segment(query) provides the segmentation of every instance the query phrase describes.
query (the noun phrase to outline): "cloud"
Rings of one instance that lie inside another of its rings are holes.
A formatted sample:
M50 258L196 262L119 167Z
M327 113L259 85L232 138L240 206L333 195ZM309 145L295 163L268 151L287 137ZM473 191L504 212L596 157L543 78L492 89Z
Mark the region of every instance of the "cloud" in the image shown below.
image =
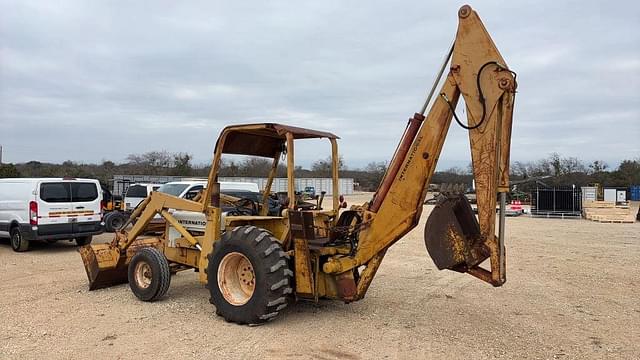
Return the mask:
M0 1L0 137L5 161L99 161L103 159L124 160L127 154L162 149L191 152L198 162L209 162L216 136L225 125L247 122L279 122L331 131L341 136L340 148L349 166L364 166L367 162L390 160L408 118L419 109L444 54L455 34L459 2L370 1L359 5L337 1L310 2L158 2L154 3L63 1L52 2L26 1ZM640 137L640 27L636 17L640 6L631 0L613 7L601 2L512 2L501 4L482 0L474 5L510 67L519 73L519 90L514 121L512 160L531 160L556 152L585 159L602 159L613 164L640 154L636 139ZM467 164L469 157L467 133L453 124L441 157L441 167ZM306 166L319 155L311 142L297 154Z

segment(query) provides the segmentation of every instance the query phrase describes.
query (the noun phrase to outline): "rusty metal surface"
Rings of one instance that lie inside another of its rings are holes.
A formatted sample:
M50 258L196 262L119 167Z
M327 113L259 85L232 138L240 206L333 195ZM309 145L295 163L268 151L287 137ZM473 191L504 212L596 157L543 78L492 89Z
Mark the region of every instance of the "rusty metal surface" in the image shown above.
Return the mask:
M314 281L311 263L311 256L307 242L303 239L296 238L294 241L294 255L295 277L296 295L304 297L314 297L315 282Z
M305 211L289 211L289 215L290 227L292 235L296 238L311 240L315 239L314 216L313 212Z
M357 288L355 280L353 275L353 271L349 271L344 273L343 273L336 276L336 281L338 296L347 303L356 300Z
M225 137L222 153L250 155L266 157L273 157L282 150L286 140L286 133L291 133L294 139L302 139L319 138L338 139L338 137L332 133L272 123L264 123L262 124L253 124L229 126L222 130L221 138ZM218 144L215 145L217 150Z
M484 247L484 242L480 233L480 228L469 203L464 195L456 195L454 196L442 196L427 220L424 234L425 242L428 252L438 269L448 269L461 272L465 272L481 263L490 255Z
M81 247L79 251L83 261L89 282L89 290L94 290L107 287L118 284L127 282L127 275L126 266L122 272L120 261L120 251L108 244L99 244L97 245L89 245Z

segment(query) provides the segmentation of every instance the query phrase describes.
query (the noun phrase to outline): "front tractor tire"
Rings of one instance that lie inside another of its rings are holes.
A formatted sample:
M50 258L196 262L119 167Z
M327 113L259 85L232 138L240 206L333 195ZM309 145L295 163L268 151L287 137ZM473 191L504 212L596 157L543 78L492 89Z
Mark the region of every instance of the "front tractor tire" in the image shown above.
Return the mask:
M241 324L257 325L272 320L286 307L292 294L292 281L293 273L289 267L288 256L283 250L279 242L266 230L253 226L239 226L223 234L220 241L215 241L213 251L208 256L207 274L208 278L208 287L211 296L210 301L216 308L216 314L223 317L226 321Z
M130 287L135 296L141 300L149 302L154 301L164 296L168 290L171 279L171 275L169 265L167 260L163 253L154 247L146 247L137 251L131 260L128 266L128 279Z

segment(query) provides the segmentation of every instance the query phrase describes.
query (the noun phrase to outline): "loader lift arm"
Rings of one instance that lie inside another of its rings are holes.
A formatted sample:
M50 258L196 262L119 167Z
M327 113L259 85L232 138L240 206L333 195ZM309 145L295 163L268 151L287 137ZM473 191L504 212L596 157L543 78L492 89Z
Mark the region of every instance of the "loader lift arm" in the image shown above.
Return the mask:
M138 205L121 230L116 232L114 238L110 243L86 246L79 249L89 281L89 289L93 290L110 286L127 281L126 266L135 252L141 247L152 246L157 247L163 245L157 239L151 238L138 240L138 238L156 215L159 214L177 229L190 244L201 251L202 248L196 239L181 225L175 220L168 210L172 209L202 212L202 203L179 198L166 194L154 191ZM130 224L135 222L130 230L124 230Z
M468 130L472 157L473 173L476 183L479 229L474 217L459 199L451 199L437 206L431 216L436 218L425 229L425 240L430 254L438 267L469 273L498 287L506 281L504 245L501 236L496 238L495 227L497 194L508 192L509 154L513 108L516 85L515 73L509 70L476 12L466 5L458 11L459 25L454 43L439 74L443 73L451 57L449 71L426 117L424 115L433 93L429 95L424 107L410 119L406 130L380 186L371 203L361 209L364 226L360 232L358 246L354 256L334 256L324 264L323 270L328 273L340 274L361 266L366 266L359 277L354 301L363 297L387 249L418 224L424 199L453 117ZM464 99L468 117L467 125L460 122L454 111L461 94ZM490 258L490 270L483 269L479 264Z

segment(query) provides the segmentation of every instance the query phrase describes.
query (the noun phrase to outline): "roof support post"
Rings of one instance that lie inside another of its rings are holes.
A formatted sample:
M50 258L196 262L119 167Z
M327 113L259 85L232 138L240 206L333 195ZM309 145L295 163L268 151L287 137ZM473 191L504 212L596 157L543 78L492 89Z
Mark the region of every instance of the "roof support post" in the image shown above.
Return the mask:
M295 197L295 191L294 168L294 138L291 132L286 132L287 150L287 169L288 187L288 191L289 203L288 208L291 210L295 209L296 198Z
M332 189L333 209L335 213L334 221L334 225L337 224L339 208L340 207L339 200L340 193L339 182L339 159L337 143L336 139L332 138L330 140L332 148Z

